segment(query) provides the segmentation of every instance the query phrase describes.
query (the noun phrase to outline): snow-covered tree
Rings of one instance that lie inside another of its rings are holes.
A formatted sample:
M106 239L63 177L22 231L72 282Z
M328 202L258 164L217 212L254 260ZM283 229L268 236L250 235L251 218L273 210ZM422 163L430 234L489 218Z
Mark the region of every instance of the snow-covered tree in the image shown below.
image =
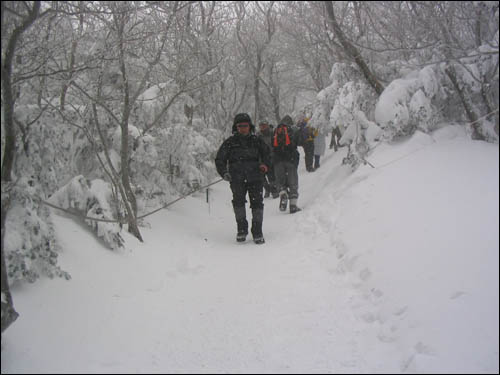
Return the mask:
M435 130L437 124L440 120L440 108L436 105L445 93L443 89L439 84L441 78L437 67L428 66L420 71L412 72L405 77L392 81L383 92L378 101L375 110L375 120L384 130L385 138L391 140L398 137L410 135L417 129L427 132Z
M116 203L117 199L114 195L110 184L102 180L98 179L90 181L80 175L75 177L51 196L48 202L65 210L78 219L83 219L95 231L96 235L100 238L112 249L123 247L124 241L120 233L122 228L122 223L117 223L115 219L124 215L116 215L116 211L119 209ZM99 220L93 220L89 218L94 218Z
M22 177L17 182L11 194L11 201L6 223L4 249L7 262L7 273L10 281L23 280L33 282L42 275L52 277L56 276L70 278L69 274L61 269L57 264L58 247L48 207L40 203L37 198L41 194L39 186L34 179Z

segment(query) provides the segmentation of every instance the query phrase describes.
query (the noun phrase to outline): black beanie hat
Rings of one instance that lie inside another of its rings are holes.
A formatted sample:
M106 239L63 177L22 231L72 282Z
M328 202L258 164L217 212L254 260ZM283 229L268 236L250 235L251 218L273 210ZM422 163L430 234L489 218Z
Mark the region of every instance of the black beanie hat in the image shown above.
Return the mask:
M251 120L250 116L246 113L238 113L235 117L233 123L232 131L233 133L237 132L237 127L236 127L238 123L242 123L246 122L250 124L250 130L252 133L255 129L255 127Z
M292 118L288 115L287 115L283 117L279 123L280 124L282 124L290 126L290 127L293 126L293 122Z

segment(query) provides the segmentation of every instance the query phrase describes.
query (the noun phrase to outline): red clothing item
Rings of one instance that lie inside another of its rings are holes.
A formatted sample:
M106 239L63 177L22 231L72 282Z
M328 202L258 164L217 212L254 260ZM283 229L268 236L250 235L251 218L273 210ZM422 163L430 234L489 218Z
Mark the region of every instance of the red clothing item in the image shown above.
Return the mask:
M285 137L285 145L290 145L290 139L288 133L287 127L283 126L279 126L281 127L278 127L276 133L274 137L274 146L277 147L278 147L278 135L283 133L284 131Z

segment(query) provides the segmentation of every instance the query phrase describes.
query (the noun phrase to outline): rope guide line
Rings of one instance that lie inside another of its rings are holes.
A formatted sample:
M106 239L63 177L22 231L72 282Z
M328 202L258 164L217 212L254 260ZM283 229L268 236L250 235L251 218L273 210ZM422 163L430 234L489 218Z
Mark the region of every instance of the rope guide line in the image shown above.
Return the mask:
M62 208L52 204L40 198L37 198L38 201L52 208L60 210L72 215L80 217L81 219L88 220L103 222L127 224L126 220L121 221L119 220L101 219L92 217L84 216L76 212L71 209ZM211 183L193 190L188 193L181 196L173 201L169 202L162 206L146 214L140 216L136 218L138 220L153 214L175 203L180 200L185 198L200 190L204 189L217 183L224 179L221 178Z

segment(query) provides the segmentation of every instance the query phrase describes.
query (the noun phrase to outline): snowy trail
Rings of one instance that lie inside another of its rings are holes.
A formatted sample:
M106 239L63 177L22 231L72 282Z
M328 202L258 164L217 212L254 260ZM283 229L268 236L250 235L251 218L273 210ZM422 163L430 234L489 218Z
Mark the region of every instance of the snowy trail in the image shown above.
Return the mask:
M265 245L255 245L249 236L244 244L235 243L235 225L229 186L223 181L211 187L207 205L204 192L182 200L148 218L149 226L141 228L144 244L125 233L127 249L117 252L109 251L85 229L67 217L53 216L63 249L59 262L62 268L70 273L73 280L41 280L35 284L13 287L15 306L21 317L2 336L2 373L41 373L320 373L489 372L498 366L498 285L498 261L498 228L498 195L498 146L492 146L486 154L478 143L450 141L437 148L430 137L417 138L403 146L383 147L369 159L377 167L409 154L405 159L384 168L361 167L354 174L340 163L347 150L328 150L318 171L306 173L302 154L299 169L299 205L304 210L293 215L278 211L278 200L265 199L264 227ZM452 227L439 227L442 222L450 222L449 209L468 209ZM426 239L414 238L414 227L423 216ZM437 171L451 171L434 185L424 175L436 175ZM471 206L463 197L468 194L485 198ZM405 225L400 224L402 210L411 210L417 214L404 216ZM443 189L448 193L443 200L438 184L450 184ZM424 184L412 179L418 169ZM481 343L472 348L463 337ZM433 209L433 215L424 216L417 212ZM476 242L474 256L470 256L471 240ZM477 231L470 240L465 228ZM405 194L418 184L410 200ZM481 219L489 225L471 227ZM451 242L453 251L443 251ZM487 170L475 168L483 162ZM397 190L385 185L396 183Z
M210 206L205 201L204 193L181 201L151 217L151 229L143 228L144 245L127 235L128 242L137 244L119 255L102 248L90 234L68 218L55 217L58 233L66 251L61 257L61 266L73 276L71 283L60 280L42 281L40 288L54 288L53 300L37 301L42 311L34 312L32 324L26 324L30 312L23 309L23 291L16 292L16 305L23 315L22 329L35 330L40 318L54 327L52 338L34 336L33 350L46 347L50 353L66 353L59 361L47 353L47 363L37 363L33 353L27 352L24 371L83 372L260 372L344 372L375 369L377 364L366 363L356 338L363 325L355 319L349 308L350 290L336 280L334 274L335 262L331 262L331 241L327 235L328 220L315 228L309 224L304 225L304 215L312 215L308 210L329 174L338 173L340 167L332 168L333 163L341 164L341 151L331 157L322 159L322 168L312 174L305 172L302 157L300 168L300 203L305 210L294 215L278 211L278 200L266 199L264 229L266 245L254 245L250 235L244 244L235 243L235 227L229 186L223 181L210 189ZM51 306L60 304L60 299L65 299L66 311L52 311ZM92 278L79 272L92 268Z

